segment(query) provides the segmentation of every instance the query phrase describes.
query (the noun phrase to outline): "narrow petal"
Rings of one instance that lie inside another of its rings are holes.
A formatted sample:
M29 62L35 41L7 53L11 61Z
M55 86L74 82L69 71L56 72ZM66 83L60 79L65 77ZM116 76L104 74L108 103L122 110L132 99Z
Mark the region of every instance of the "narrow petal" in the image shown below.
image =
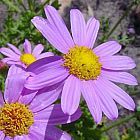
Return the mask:
M6 80L5 85L9 84L6 82L8 82L8 78L9 80L12 76L13 77L18 74L23 74L24 76L26 72L24 68L21 67L16 65L12 65L9 69Z
M28 139L35 140L45 140L45 135L46 131L47 123L34 122L34 124L30 127L28 137L30 138Z
M59 68L49 69L39 74L32 77L29 77L25 85L26 88L28 89L35 90L42 89L42 88L50 86L58 83L64 80L69 74L67 70L62 67L61 69L61 67Z
M4 99L9 103L17 101L22 91L26 80L29 75L28 76L26 72L21 73L13 74L15 71L14 66L10 68L6 81L4 96Z
M47 52L40 54L37 58L37 60L40 59L47 57L53 56L55 55L51 52Z
M135 104L133 100L127 93L117 86L111 82L107 80L102 78L102 81L100 81L101 85L107 89L102 90L104 91L112 98L121 105L126 108L133 111L135 108Z
M0 133L0 140L5 140L5 135L1 130Z
M72 140L71 136L67 133L53 126L47 126L45 138L45 140Z
M115 82L122 83L130 85L138 85L138 83L135 77L129 73L120 71L116 71L106 70L102 70L101 75L105 78L111 81Z
M4 103L3 96L0 90L0 107L2 107Z
M24 68L21 67L16 65L12 65L9 69L8 73L7 78L16 74L22 73L26 72Z
M37 16L35 17L31 20L34 25L42 34L56 49L63 53L67 53L70 47L65 41L65 37L66 38L68 37L63 35L65 35L65 33L61 34L60 33L55 26L51 24L45 19L41 17L37 17Z
M49 87L39 90L36 96L31 103L30 106L29 106L32 111L35 112L39 111L45 108L55 102L58 98L59 97L62 90L62 88L63 84L61 83L54 85L50 87Z
M9 43L6 44L16 53L16 54L21 55L21 53L19 49L18 49L13 45Z
M24 49L24 52L27 53L31 54L32 53L31 42L30 44L29 40L25 39L25 41L23 45Z
M21 135L23 136L18 136L14 137L14 140L33 140L27 136L29 135Z
M115 54L121 50L121 46L118 42L114 41L109 41L107 42L102 44L93 49L93 50L96 54L97 55L100 57L111 56Z
M4 140L15 140L9 136L5 136Z
M51 68L58 67L60 67L63 63L62 57L58 56L49 56L51 57L44 58L40 60L38 60L30 65L29 66L28 68L27 66L27 71L32 72L36 74L40 74L40 73L45 71Z
M20 56L14 52L10 49L8 48L4 48L4 47L0 49L0 53L2 53L4 55L8 57L15 58L15 60L19 59Z
M100 61L102 65L102 67L106 69L117 70L127 70L135 68L136 66L135 62L129 57L125 56L109 56L107 57L101 58Z
M75 113L72 115L71 116L66 114L62 111L61 106L60 104L54 104L56 105L52 105L40 111L36 112L34 112L34 117L35 121L40 122L44 122L45 124L45 122L49 125L56 125L69 123L75 121L80 118L81 114L81 113L80 109L77 109Z
M7 63L9 65L21 65L22 67L22 63L21 63L19 58L11 58L10 57L2 59L2 62Z
M76 45L82 46L85 45L86 37L86 26L84 18L82 14L79 10L75 9L73 10L71 10L70 13L71 24L71 28L73 39Z
M74 45L74 43L70 34L63 20L58 13L58 12L54 7L47 5L49 6L47 6L44 8L45 12L46 15L48 20L50 23L51 24L55 27L56 27L57 30L63 39L65 43L66 43L68 48L71 47L75 46Z
M80 83L79 78L78 80L75 76L71 75L70 75L65 82L64 85L62 93L61 102L62 109L64 112L65 113L70 114L68 115L72 115L78 108L80 101L81 92L80 89Z
M36 45L32 52L33 55L37 58L41 53L44 49L44 46L41 44L37 44L39 45Z
M82 94L85 100L92 115L94 119L97 124L101 122L102 116L102 110L100 106L101 106L100 104L100 100L98 96L95 94L97 94L94 89L92 84L94 84L90 81L82 81Z
M118 116L118 110L116 105L114 101L111 96L107 94L106 89L108 87L103 86L101 82L99 81L101 81L98 77L98 80L94 80L93 82L93 86L95 90L96 93L100 99L100 103L102 110L107 117L112 120L116 119Z
M24 88L21 95L20 96L18 102L23 103L21 104L29 105L31 101L32 103L32 99L33 100L35 96L38 91L32 91L28 89Z
M93 46L96 40L99 29L100 24L99 21L92 17L92 18L89 19L86 26L86 41L85 46L90 47L88 48L93 48Z

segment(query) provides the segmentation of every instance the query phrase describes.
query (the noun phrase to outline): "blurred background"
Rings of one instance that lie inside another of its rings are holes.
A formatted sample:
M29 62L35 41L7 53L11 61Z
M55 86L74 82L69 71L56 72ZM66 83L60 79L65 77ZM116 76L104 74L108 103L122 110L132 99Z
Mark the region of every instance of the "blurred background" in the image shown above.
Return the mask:
M0 0L0 47L7 47L6 44L9 43L13 44L18 47L22 46L25 38L29 39L33 44L42 43L45 47L45 51L51 51L57 54L59 53L53 48L35 28L32 24L31 21L32 18L37 15L45 17L43 7L47 4L53 5L59 12L65 21L68 28L70 29L69 10L75 8L80 9L84 16L87 21L91 16L95 16L100 22L100 29L96 43L95 47L100 44L108 40L117 40L122 46L122 50L118 53L132 57L135 61L137 65L135 69L131 71L133 75L137 78L140 84L140 0ZM124 90L132 96L136 104L136 108L135 112L130 112L118 105L119 111L119 117L116 121L111 121L104 117L102 123L98 125L94 124L93 120L84 102L85 101L81 101L81 106L83 113L81 119L71 124L67 125L57 126L69 133L73 136L74 140L140 140L140 86L126 86L119 84ZM4 91L4 83L8 68L8 67L0 61L0 90ZM1 59L4 56L0 56Z

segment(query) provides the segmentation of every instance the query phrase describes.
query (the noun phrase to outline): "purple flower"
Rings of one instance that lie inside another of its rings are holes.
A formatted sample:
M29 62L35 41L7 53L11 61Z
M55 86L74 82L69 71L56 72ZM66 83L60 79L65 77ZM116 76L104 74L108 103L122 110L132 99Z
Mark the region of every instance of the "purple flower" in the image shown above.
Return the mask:
M4 47L0 49L0 53L1 53L6 56L8 57L2 60L3 62L8 64L9 65L13 65L15 64L20 65L26 68L29 65L39 59L50 56L53 56L53 53L51 52L46 52L41 54L41 53L44 49L44 46L41 44L36 45L33 50L31 44L26 38L25 41L23 45L24 51L22 52L13 45L8 43L9 48L4 48Z
M32 22L36 27L51 44L57 49L64 54L62 57L57 57L57 56L40 60L29 67L28 70L29 71L36 73L36 76L29 78L25 86L30 89L38 89L58 83L62 81L64 82L61 99L61 106L64 113L72 115L77 109L79 105L80 101L81 93L84 98L91 113L96 123L100 123L102 116L103 112L108 118L112 120L118 118L118 109L116 105L115 101L127 109L134 110L135 104L132 98L124 91L113 83L114 82L122 83L130 85L137 85L137 81L134 76L124 71L132 69L136 66L134 62L130 57L126 56L114 55L121 50L121 46L115 41L110 41L102 44L95 48L93 48L97 35L99 28L99 21L93 17L89 19L86 24L84 18L79 10L75 9L70 11L72 38L62 19L59 15L57 11L51 6L46 6L45 11L47 19L40 17L33 17Z
M25 81L28 76L26 72L19 68L14 66L10 67L6 81L6 83L4 95L4 98L0 92L0 139L3 140L57 140L71 140L71 138L67 133L60 130L53 125L55 125L68 123L75 120L79 118L82 112L78 109L75 114L74 114L70 116L63 113L59 104L52 104L55 100L54 96L55 92L54 90L49 90L32 91L24 88Z

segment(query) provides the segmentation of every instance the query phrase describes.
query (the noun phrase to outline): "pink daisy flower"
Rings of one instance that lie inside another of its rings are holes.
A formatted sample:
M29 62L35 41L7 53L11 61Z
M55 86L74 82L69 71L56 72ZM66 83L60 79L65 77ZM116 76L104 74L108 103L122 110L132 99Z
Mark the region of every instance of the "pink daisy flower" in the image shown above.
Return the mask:
M25 41L23 45L24 51L22 52L13 45L8 43L9 48L2 47L0 50L0 54L1 53L6 56L8 57L2 60L3 62L9 64L7 65L11 65L15 64L20 65L26 68L29 65L39 59L50 56L53 56L53 53L51 52L40 53L44 50L44 46L41 44L36 45L33 49L31 45L31 44L26 38Z
M118 103L127 109L131 110L135 110L135 104L132 98L124 91L112 82L117 82L126 84L131 85L137 85L137 81L134 76L124 71L132 69L136 66L134 62L130 57L126 56L114 55L121 50L121 46L115 41L110 41L102 44L95 48L93 48L97 35L99 28L99 21L93 17L89 19L87 23L86 23L82 14L79 10L75 9L70 11L70 15L72 38L64 22L55 9L51 6L46 6L45 11L47 19L40 17L33 17L32 22L35 26L52 45L57 49L64 54L62 57L55 57L52 63L47 63L48 58L40 60L29 66L27 70L31 71L36 73L36 76L30 77L25 85L30 89L38 89L58 83L62 81L64 82L61 99L61 106L64 113L69 114L73 114L77 109L79 105L80 101L81 93L84 98L91 113L96 123L100 123L102 116L103 112L108 118L112 120L118 118L118 109L116 103Z
M43 90L37 92L29 90L24 88L24 84L27 77L28 76L26 72L25 72L21 69L13 65L13 66L10 67L6 81L5 91L4 94L4 98L1 92L0 93L0 140L54 140L71 140L71 137L67 133L60 130L53 125L55 125L68 123L75 120L79 118L82 112L78 109L75 114L74 114L70 116L63 113L59 104L51 104L55 101L54 100L53 96L51 96L55 91L51 90L51 91L47 90L43 91Z

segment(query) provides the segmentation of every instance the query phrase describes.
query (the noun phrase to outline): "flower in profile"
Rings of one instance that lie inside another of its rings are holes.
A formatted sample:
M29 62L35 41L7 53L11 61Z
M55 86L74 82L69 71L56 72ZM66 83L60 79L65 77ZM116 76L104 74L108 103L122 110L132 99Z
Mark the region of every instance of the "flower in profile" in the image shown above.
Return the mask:
M42 53L43 49L44 51L44 46L41 44L36 45L32 50L32 48L31 44L26 38L25 41L23 45L24 51L22 52L13 45L8 43L9 48L2 47L0 50L0 54L1 53L6 56L8 57L2 60L3 62L8 64L9 65L13 65L15 64L20 65L26 68L28 66L32 63L39 59L46 57L53 56L53 53L52 52L48 52Z
M35 26L52 45L57 49L65 55L56 59L51 64L46 62L48 58L40 60L34 63L31 67L29 65L28 71L34 71L41 70L40 75L39 73L35 76L29 79L25 86L30 89L39 89L49 85L55 84L61 81L64 81L63 91L62 89L61 104L62 110L67 114L73 114L77 109L79 105L80 101L81 93L84 98L91 113L96 123L100 123L102 116L103 112L108 118L112 120L118 118L118 109L116 105L116 101L118 103L127 109L134 110L135 104L132 98L124 91L112 82L117 82L126 84L131 85L137 85L137 81L134 76L124 70L129 70L134 68L136 66L133 60L129 56L113 55L121 50L121 46L115 41L110 41L102 44L95 48L93 48L97 35L99 28L99 21L92 17L86 23L82 14L79 10L75 9L70 11L70 15L72 38L61 17L59 15L57 11L51 6L46 6L45 11L47 19L38 16L33 18L32 22ZM38 66L37 70L35 70L36 66Z
M27 74L26 72L22 71L22 69L16 68L14 65L10 67L6 81L6 84L4 96L3 98L1 91L0 94L0 139L3 140L41 140L70 140L71 138L67 133L60 130L53 125L55 125L68 123L75 120L79 118L82 112L78 109L75 114L74 114L70 116L63 113L59 104L51 104L54 102L54 98L50 95L52 95L54 91L46 91L46 89L44 94L42 94L44 90L38 91L32 91L24 88L24 84L28 75Z

